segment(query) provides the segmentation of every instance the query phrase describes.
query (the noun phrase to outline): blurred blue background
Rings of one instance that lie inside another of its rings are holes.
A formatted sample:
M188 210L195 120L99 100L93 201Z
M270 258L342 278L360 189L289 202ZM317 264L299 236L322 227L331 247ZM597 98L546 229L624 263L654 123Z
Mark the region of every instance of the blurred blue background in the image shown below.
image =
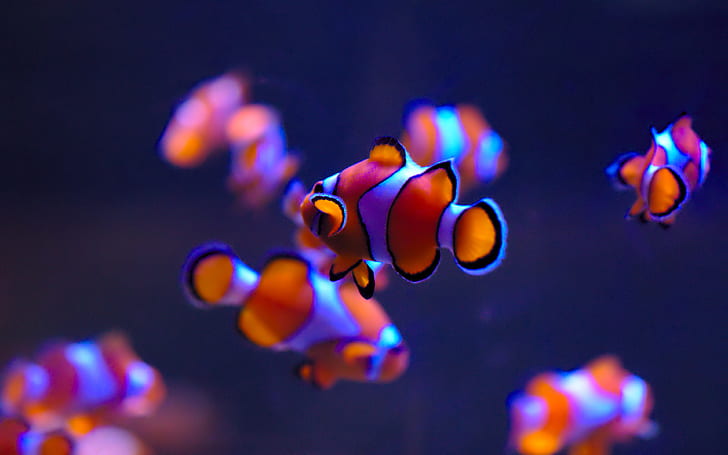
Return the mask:
M617 447L615 454L718 453L724 444L728 217L728 108L728 7L725 2L591 1L539 2L364 2L342 6L339 2L229 1L126 2L116 5L91 1L58 1L11 2L4 18L2 156L0 247L0 363L31 352L49 337L85 338L114 327L128 331L140 355L161 370L169 382L182 382L207 392L217 404L229 433L197 453L266 455L479 454L506 453L508 394L541 370L575 368L602 353L619 354L627 368L653 385L661 433L655 440ZM306 156L301 176L309 184L363 158L374 136L399 134L404 104L424 96L438 103L467 101L479 105L493 126L510 144L511 166L500 181L460 197L466 203L486 195L498 200L511 227L507 259L497 271L484 277L467 277L446 256L434 278L415 286L395 277L379 298L413 349L410 371L392 385L341 384L324 394L294 380L291 371L299 356L258 350L236 333L234 311L200 312L186 305L178 283L178 270L190 248L211 239L229 242L254 269L262 264L269 248L291 246L292 227L275 206L258 214L236 210L224 184L228 161L222 156L197 170L176 170L161 160L154 147L174 105L200 80L237 67L250 68L255 76L254 99L280 108L290 145ZM622 220L634 196L612 190L602 170L619 153L649 147L649 127L665 128L683 110L693 115L695 128L713 150L713 170L670 231Z

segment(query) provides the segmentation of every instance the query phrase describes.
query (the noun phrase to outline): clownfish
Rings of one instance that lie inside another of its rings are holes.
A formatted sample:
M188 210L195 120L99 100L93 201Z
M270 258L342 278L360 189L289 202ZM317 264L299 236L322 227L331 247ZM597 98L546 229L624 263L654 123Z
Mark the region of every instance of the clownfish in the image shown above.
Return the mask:
M458 192L458 177L451 160L443 161L426 168L417 165L398 141L390 136L375 139L368 158L316 183L301 205L300 210L302 218L307 228L337 255L330 267L329 276L332 281L342 279L350 272L362 296L369 299L374 293L374 275L366 260L391 264L400 275L412 283L427 279L436 269L440 259L440 247L452 250L459 267L467 273L477 275L487 273L499 265L505 253L507 232L506 224L499 207L493 200L485 198L469 206L456 204Z
M287 151L285 134L278 114L273 108L259 104L249 104L239 108L230 118L226 127L226 135L231 148L231 168L228 185L232 192L236 194L244 205L256 208L264 205L296 174L300 164L299 158Z
M637 199L627 214L627 218L638 218L645 222L650 221L659 223L662 227L667 227L673 223L679 211L695 190L702 186L710 169L710 149L697 135L692 128L692 120L688 115L683 115L659 134L653 127L651 131L652 138L650 147L644 155L631 152L620 156L606 169L606 173L617 189L632 189L637 193Z
M405 128L400 140L418 165L427 166L452 158L460 177L460 190L465 192L479 183L490 183L501 175L508 166L507 145L503 140L491 127L477 107L465 104L436 107L430 104L421 104L410 111L404 119Z
M214 78L204 81L194 88L191 94L177 106L161 137L159 144L160 152L164 159L176 166L185 168L198 166L214 151L224 148L226 144L226 129L229 118L237 109L245 103L248 97L249 86L248 79L242 75L234 72L230 72Z
M521 455L551 455L570 445L569 455L609 455L612 443L630 440L634 436L649 437L656 432L656 424L649 419L653 404L652 392L644 380L625 371L616 357L604 356L589 363L585 368L565 373L545 373L537 376L530 381L524 391L513 395L510 400L511 428L510 443Z
M408 367L409 351L398 330L375 300L363 300L351 283L339 285L322 276L303 257L293 254L281 254L273 256L258 274L242 262L228 245L214 243L201 246L191 252L183 268L182 281L188 299L194 306L206 308L223 305L239 307L238 328L253 344L277 351L292 350L306 355L306 360L298 366L295 372L299 378L322 389L330 388L340 379L364 382L389 382L399 377Z
M52 425L63 421L73 435L84 434L110 417L116 415L131 416L146 415L152 412L164 397L165 387L158 371L137 357L125 337L117 333L110 333L95 341L87 341L75 343L59 342L53 344L39 354L34 361L17 360L11 365L1 384L3 412L12 415L21 415L35 425Z
M24 419L17 417L7 417L5 418L0 418L0 454L5 455L71 455L74 451L74 441L72 437L60 430L47 431L41 431L32 429L30 424Z

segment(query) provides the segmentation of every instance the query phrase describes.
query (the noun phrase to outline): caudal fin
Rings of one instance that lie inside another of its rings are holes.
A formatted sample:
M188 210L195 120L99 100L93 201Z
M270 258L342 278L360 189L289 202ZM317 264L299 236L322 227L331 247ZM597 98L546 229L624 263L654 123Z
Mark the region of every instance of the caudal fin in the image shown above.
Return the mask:
M183 267L182 274L182 284L189 301L195 306L202 307L225 305L239 306L258 283L258 275L241 261L229 246L221 243L209 243L194 249L189 255Z
M481 275L489 272L498 266L505 255L507 232L507 226L499 206L493 200L485 198L468 207L453 205L444 213L440 229L439 237L441 246L450 248L453 252L458 266L468 274Z

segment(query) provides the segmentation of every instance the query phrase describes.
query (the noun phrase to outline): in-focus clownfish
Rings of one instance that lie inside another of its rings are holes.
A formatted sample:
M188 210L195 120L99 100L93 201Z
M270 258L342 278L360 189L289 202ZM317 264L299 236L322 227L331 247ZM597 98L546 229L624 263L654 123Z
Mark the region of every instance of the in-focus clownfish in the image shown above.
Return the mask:
M31 425L24 419L17 417L7 417L5 418L0 418L0 454L5 455L71 455L74 450L74 441L69 435L60 430L48 431L39 431L31 428Z
M231 148L231 168L228 184L232 192L236 194L244 205L255 208L265 205L295 174L300 166L299 158L288 152L284 133L278 113L271 107L259 104L249 104L239 108L230 118L226 127L227 139Z
M455 204L458 192L458 177L450 159L425 168L412 161L404 147L393 137L376 138L368 158L316 183L301 205L301 214L305 225L337 255L330 268L329 275L332 282L341 279L351 272L363 298L371 297L374 290L374 275L366 260L391 264L400 275L413 283L426 279L435 271L440 259L440 247L452 250L458 266L469 274L478 275L486 273L498 266L504 256L506 245L507 227L498 205L490 199L483 199L470 206Z
M688 115L683 115L659 134L653 127L651 146L643 156L633 152L622 155L605 170L617 189L632 189L637 193L637 199L627 214L627 218L638 218L643 221L657 222L664 227L671 225L674 221L678 212L690 197L704 182L710 169L710 149L697 135L692 128L692 120Z
M226 244L208 244L191 251L183 269L182 281L188 298L196 307L207 307L224 305L239 307L238 328L250 341L259 346L279 351L290 350L304 354L308 359L295 370L298 377L323 389L327 389L340 379L370 382L389 382L400 376L408 366L409 352L399 332L376 301L362 299L350 282L339 286L316 272L307 261L298 255L284 254L273 256L259 274L244 264Z
M401 136L401 140L415 162L422 166L428 166L438 162L452 158L460 177L460 190L465 192L479 183L488 183L499 177L505 170L508 164L507 147L504 141L491 127L477 107L465 104L436 107L430 104L420 104L408 113L404 121L405 129Z
M524 455L550 455L568 446L570 455L609 455L612 443L630 440L634 436L648 437L656 433L656 424L649 419L653 404L652 394L648 385L640 378L625 371L616 357L604 356L591 362L585 368L565 373L544 373L531 380L524 391L513 395L510 400L511 428L510 441L515 450Z
M117 333L110 333L98 340L74 343L60 342L53 344L39 354L33 362L18 360L11 365L2 383L2 406L5 413L13 415L22 415L35 425L50 425L64 422L71 433L75 435L83 434L101 423L111 416L120 415L127 416L146 415L155 409L164 396L165 388L158 371L139 359L124 336Z
M177 106L161 137L159 145L160 151L165 160L178 167L194 167L199 165L213 152L226 146L226 129L229 118L236 110L246 102L248 95L248 81L246 77L233 71L209 80L204 81L194 88L191 94Z

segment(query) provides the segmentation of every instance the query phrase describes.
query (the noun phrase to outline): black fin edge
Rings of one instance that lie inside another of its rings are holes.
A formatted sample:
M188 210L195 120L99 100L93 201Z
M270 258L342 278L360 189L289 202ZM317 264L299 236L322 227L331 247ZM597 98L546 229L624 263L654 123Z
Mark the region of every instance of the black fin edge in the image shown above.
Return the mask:
M455 237L456 227L461 217L467 210L471 210L475 208L481 208L486 214L496 228L496 238L492 249L485 255L477 260L468 262L460 261L456 254L454 255L457 262L461 267L470 270L481 270L497 262L501 256L501 251L503 248L503 222L494 208L485 201L482 200L462 212L458 217L455 222L453 230L453 249L455 244Z
M363 298L368 300L372 298L374 294L375 288L375 278L374 273L372 269L365 261L360 262L365 265L368 272L369 284L364 287L360 286L352 272L352 277L354 282L358 289L360 294Z
M441 169L445 170L450 181L452 185L451 203L456 200L457 196L458 189L459 183L459 177L454 168L452 160L444 160L446 161L441 161L431 166L425 170L422 174L415 176L411 177L411 179L426 175L431 172ZM408 180L403 187L409 182Z
M185 289L194 300L205 303L209 303L198 294L193 283L193 273L199 263L204 259L217 254L224 254L234 259L238 258L233 249L227 244L220 242L211 242L199 246L193 249L188 255L183 265L181 272L182 275L181 280ZM196 304L194 306L201 306Z
M439 264L441 255L439 248L434 251L436 251L435 256L432 262L422 271L411 274L401 269L394 261L392 265L395 269L398 274L408 281L415 283L423 281L430 277L435 271Z
M378 146L383 145L387 145L392 146L399 152L401 157L404 163L406 160L406 150L399 140L393 137L389 136L381 136L375 138L371 147L370 150Z
M342 213L342 220L340 224L337 228L332 235L336 235L345 227L347 220L348 215L346 207L340 197L331 194L320 192L316 192L309 198L313 204L317 200L327 200L335 203L340 209ZM320 236L320 232L318 232L316 236ZM318 231L320 231L320 222Z
M334 272L334 263L332 263L329 272L329 277L330 281L338 281L342 279L362 262L362 259L360 259L351 266L344 271L337 273Z
M651 214L656 217L661 218L668 216L680 207L684 203L687 198L688 194L687 186L682 176L678 172L668 166L662 169L666 169L670 171L676 179L678 183L680 191L680 197L676 199L672 206L667 210L663 212L655 213Z

